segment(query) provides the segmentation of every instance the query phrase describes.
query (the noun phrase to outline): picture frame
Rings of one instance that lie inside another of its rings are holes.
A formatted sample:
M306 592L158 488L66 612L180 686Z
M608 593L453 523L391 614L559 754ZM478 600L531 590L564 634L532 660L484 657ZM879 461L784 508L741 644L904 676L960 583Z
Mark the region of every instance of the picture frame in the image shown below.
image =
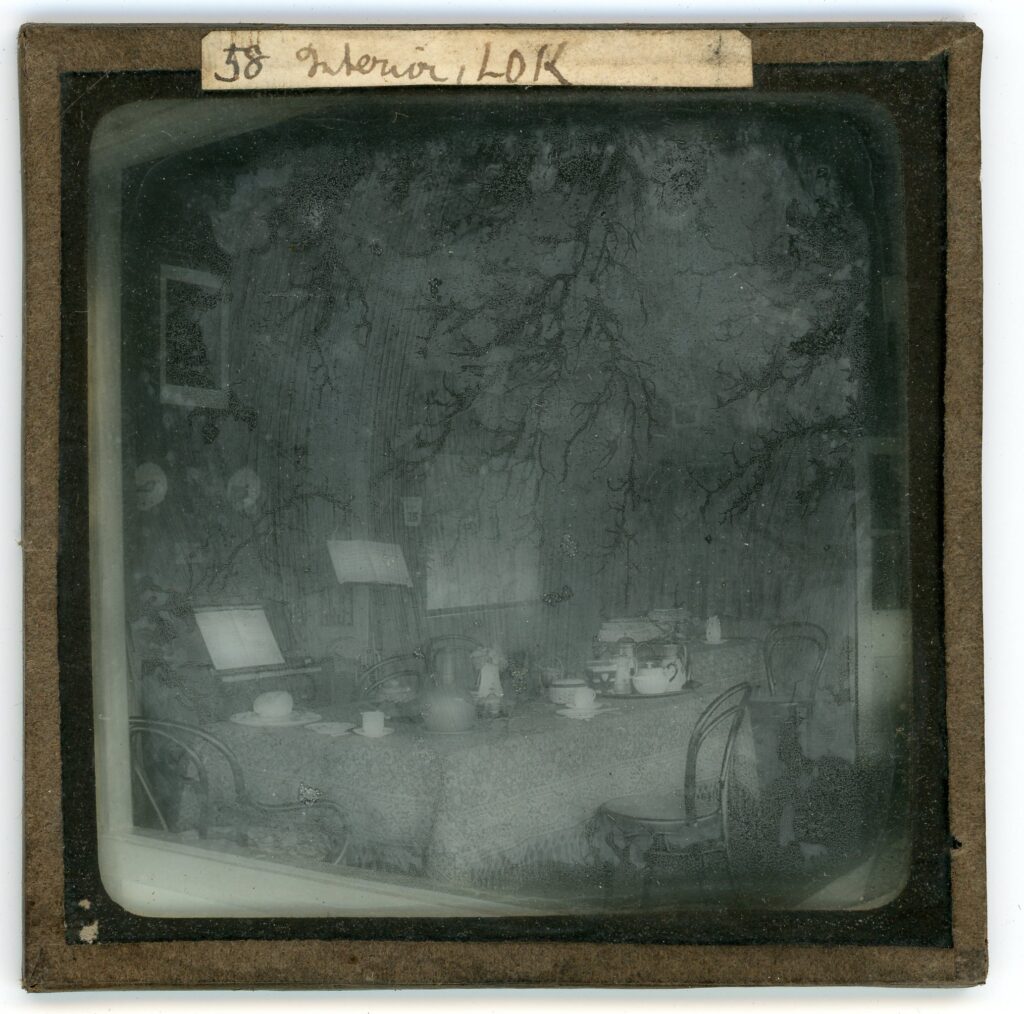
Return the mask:
M229 351L228 346L228 306L222 281L209 273L171 265L160 265L161 402L172 405L223 410L228 408Z
M966 985L983 981L986 969L982 725L983 696L980 548L981 295L978 93L982 35L974 25L946 24L840 26L735 26L751 44L754 90L842 89L841 71L860 67L859 87L892 104L915 158L907 250L911 431L911 582L919 615L931 618L914 631L914 650L945 674L930 684L916 666L914 769L945 772L949 795L930 790L915 800L920 846L903 901L872 913L791 913L782 923L707 912L696 939L671 919L489 918L153 918L127 912L105 890L96 847L104 800L97 802L96 717L111 713L94 694L89 639L115 653L123 648L100 619L109 585L92 580L81 534L90 517L117 510L122 494L117 479L89 487L89 461L115 455L113 439L90 427L85 406L100 394L87 340L88 250L102 260L104 234L89 234L87 181L67 167L110 105L151 96L157 70L168 95L199 96L203 27L25 27L20 40L27 231L25 509L26 571L26 852L34 858L26 871L25 984L31 990L223 986L362 987L374 985L658 986L768 984ZM927 66L935 71L930 96L942 91L941 122L912 124L914 87L900 70ZM178 406L232 412L219 396L186 394ZM118 308L93 308L91 327L118 333ZM631 29L622 28L614 41L622 54L631 52ZM945 249L925 224L936 211ZM73 99L78 133L62 119Z

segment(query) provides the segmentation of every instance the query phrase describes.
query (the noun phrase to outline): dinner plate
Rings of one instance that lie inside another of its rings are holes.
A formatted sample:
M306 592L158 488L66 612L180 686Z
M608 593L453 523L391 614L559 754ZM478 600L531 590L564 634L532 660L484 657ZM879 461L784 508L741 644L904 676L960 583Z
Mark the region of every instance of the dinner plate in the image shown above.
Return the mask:
M383 738L394 733L395 729L392 727L385 727L381 734L369 735L361 728L353 728L352 730L353 734L361 736L368 739L374 739Z
M306 726L309 730L320 734L332 736L339 736L344 735L354 728L353 723L339 722L317 722Z
M289 715L281 717L270 717L262 716L250 711L236 714L231 716L230 721L237 724L255 727L278 727L301 726L320 721L321 715L311 711L293 711Z

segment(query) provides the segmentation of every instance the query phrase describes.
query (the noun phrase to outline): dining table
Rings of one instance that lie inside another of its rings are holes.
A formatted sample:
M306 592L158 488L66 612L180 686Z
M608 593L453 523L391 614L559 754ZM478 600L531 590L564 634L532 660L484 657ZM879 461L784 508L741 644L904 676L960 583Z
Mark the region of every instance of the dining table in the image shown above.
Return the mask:
M572 716L547 700L506 699L501 716L480 719L465 733L431 733L414 715L395 713L386 718L386 735L375 738L357 734L360 718L358 703L323 711L322 720L356 726L335 736L315 725L253 725L221 720L207 728L235 754L253 796L266 803L325 799L344 811L347 839L345 865L423 876L434 883L505 889L534 870L584 866L595 861L594 818L600 803L623 794L681 789L690 734L702 710L720 693L739 682L764 683L759 641L740 639L691 650L691 686L671 695L598 698L598 710L588 717ZM750 736L740 736L735 759L738 779L756 784L756 762ZM697 773L698 793L714 794L719 773L712 762Z

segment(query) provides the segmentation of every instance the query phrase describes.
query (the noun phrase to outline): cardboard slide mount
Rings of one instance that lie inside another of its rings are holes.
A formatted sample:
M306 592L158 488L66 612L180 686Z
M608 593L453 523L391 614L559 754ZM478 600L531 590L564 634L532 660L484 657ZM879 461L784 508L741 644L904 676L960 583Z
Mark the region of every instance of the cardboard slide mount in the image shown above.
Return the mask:
M910 465L925 493L914 539L938 560L941 583L923 593L935 608L929 637L944 664L945 679L931 682L914 730L925 754L948 769L948 794L927 800L920 816L944 851L950 890L927 878L911 885L919 909L860 914L856 921L817 912L795 920L782 932L763 920L687 943L651 921L632 927L575 920L546 920L544 927L498 919L469 929L458 920L149 920L129 915L104 896L97 869L90 668L88 596L70 594L88 571L87 554L61 540L61 506L87 502L84 467L86 379L84 320L85 171L89 131L110 104L155 94L200 95L201 40L214 26L26 26L20 40L26 251L24 543L25 553L25 985L30 991L154 987L378 988L392 986L664 986L754 984L966 985L984 981L986 964L980 495L981 411L981 278L979 92L981 33L974 25L946 23L824 26L728 25L750 39L755 90L842 89L840 69L857 64L857 84L913 130L908 92L885 74L898 66L934 64L945 92L943 136L917 137L932 175L915 179L906 194L944 217L945 249L907 249L911 298L937 297L935 339L910 333L911 368L930 378L909 414L920 419ZM948 914L929 941L914 933L922 910ZM630 29L622 29L622 52L628 52Z

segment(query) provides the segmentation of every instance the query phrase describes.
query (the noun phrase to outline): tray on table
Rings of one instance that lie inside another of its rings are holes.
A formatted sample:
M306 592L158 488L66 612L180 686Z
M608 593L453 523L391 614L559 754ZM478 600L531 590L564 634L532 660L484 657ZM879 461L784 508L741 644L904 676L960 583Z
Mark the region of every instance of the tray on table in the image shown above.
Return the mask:
M631 700L654 699L684 695L689 691L699 689L699 684L691 683L680 689L667 691L654 694L644 694L634 690L624 693L599 689L595 692L599 698Z

